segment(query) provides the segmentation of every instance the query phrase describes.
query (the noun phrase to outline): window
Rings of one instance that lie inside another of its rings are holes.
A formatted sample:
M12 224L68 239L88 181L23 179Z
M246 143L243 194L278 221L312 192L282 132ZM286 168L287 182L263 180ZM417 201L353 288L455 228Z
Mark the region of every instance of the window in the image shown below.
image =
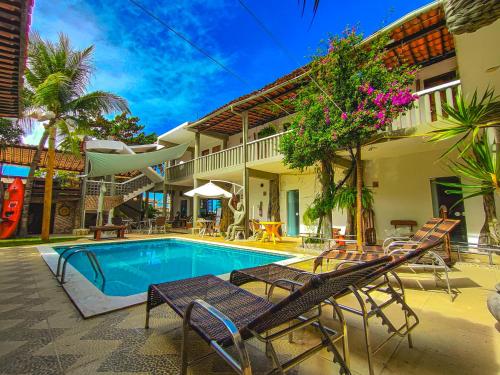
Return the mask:
M212 153L215 153L221 151L221 147L219 144L218 146L214 146L212 149Z
M202 151L201 156L205 156L209 154L210 152L210 150L208 149L206 149Z

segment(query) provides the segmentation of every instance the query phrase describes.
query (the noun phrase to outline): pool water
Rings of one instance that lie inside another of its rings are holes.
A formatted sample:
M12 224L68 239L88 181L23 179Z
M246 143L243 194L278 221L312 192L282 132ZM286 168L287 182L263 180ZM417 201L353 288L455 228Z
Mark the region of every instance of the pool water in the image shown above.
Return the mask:
M165 282L209 274L219 275L231 272L232 270L263 265L291 258L290 256L278 255L255 251L245 250L233 247L227 247L198 242L175 239L164 239L160 240L134 241L129 242L83 245L82 247L93 250L106 278L104 293L110 296L127 296L147 291L149 284ZM100 289L102 285L102 279L99 275L96 280L94 271L87 257L83 252L69 258L69 263L74 267L93 284ZM60 246L53 249L60 254L66 247Z

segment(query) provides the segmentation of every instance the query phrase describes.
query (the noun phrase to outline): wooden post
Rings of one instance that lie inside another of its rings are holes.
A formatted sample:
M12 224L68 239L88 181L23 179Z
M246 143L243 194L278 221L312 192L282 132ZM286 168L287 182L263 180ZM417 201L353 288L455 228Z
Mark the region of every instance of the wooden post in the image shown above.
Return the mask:
M84 176L82 180L81 189L81 203L80 201L81 211L80 226L81 228L85 228L85 216L86 212L85 203L86 199L87 179L87 175L89 172L89 161L85 154L84 159L85 157L85 163Z
M357 190L356 199L356 236L358 251L362 252L363 238L362 212L362 198L363 176L362 164L361 153L361 145L359 142L356 147L356 186Z
M47 170L45 178L44 195L44 202L43 211L42 226L41 239L44 241L48 241L50 236L51 210L52 204L52 195L53 181L55 158L55 148L56 128L54 124L51 124L49 131L49 137L47 157Z
M248 136L248 111L244 111L241 115L242 119L243 141L242 155L243 169L243 178L244 196L243 201L245 212L245 219L244 223L245 233L245 238L248 238L249 234L249 172L247 166L248 152L247 148Z
M163 192L162 190L163 197L162 216L166 217L167 215L167 170L168 162L164 162L163 165L164 174L163 185Z
M196 177L199 172L199 159L201 155L200 142L200 133L196 131L195 136L195 145L194 150L195 154L194 169L194 174L193 187L197 189L199 182ZM195 195L193 198L193 223L192 232L194 235L197 225L199 210L199 196Z

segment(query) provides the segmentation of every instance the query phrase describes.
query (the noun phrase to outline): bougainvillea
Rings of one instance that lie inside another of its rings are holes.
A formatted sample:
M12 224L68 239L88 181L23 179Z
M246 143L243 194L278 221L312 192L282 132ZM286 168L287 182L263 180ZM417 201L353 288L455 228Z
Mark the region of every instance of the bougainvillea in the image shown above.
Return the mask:
M327 171L334 171L333 166L326 168L328 164L334 165L335 156L338 152L347 150L353 155L352 150L378 133L387 129L395 118L412 107L416 97L411 91L416 71L404 65L389 68L384 61L384 48L388 41L387 37L382 36L367 43L362 43L363 37L353 29L347 29L342 36L330 37L312 60L308 67L308 80L290 100L296 108L296 114L287 133L283 138L281 145L285 164L292 168L304 169L313 166L321 166L318 170L323 185L322 196L317 200L326 209L336 186L324 186L325 182L334 181L333 176L326 178L323 174Z

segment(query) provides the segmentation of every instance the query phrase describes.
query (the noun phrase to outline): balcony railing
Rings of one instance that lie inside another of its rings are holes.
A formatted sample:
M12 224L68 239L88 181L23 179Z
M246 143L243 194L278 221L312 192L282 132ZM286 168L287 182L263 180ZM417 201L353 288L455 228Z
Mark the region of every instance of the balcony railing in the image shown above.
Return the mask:
M417 92L419 98L414 108L409 111L403 116L399 116L393 123L390 130L394 131L428 124L436 121L443 116L443 104L446 103L453 105L455 96L460 89L460 81L457 80L428 89ZM167 180L173 181L193 175L195 171L195 162L197 173L204 173L239 165L243 163L242 145L238 145L215 153L210 154L188 162L171 167L167 169ZM272 158L280 155L279 148L280 141L285 133L280 133L268 137L247 143L247 162L251 163L257 161Z
M174 166L168 167L166 170L167 181L173 181L192 176L194 172L194 160L191 160Z
M115 183L104 181L100 181L88 180L86 184L86 194L91 195L98 196L100 193L100 188L101 184L105 184L106 188L105 196L123 196L128 195L135 192L139 190L145 186L151 184L151 180L146 176L141 174L131 179L121 183Z
M424 124L428 124L436 121L443 116L443 103L454 105L455 96L460 91L460 80L456 80L432 88L423 90L416 93L419 97L414 108L409 111L403 116L399 116L393 123L390 130L396 130L414 127Z

